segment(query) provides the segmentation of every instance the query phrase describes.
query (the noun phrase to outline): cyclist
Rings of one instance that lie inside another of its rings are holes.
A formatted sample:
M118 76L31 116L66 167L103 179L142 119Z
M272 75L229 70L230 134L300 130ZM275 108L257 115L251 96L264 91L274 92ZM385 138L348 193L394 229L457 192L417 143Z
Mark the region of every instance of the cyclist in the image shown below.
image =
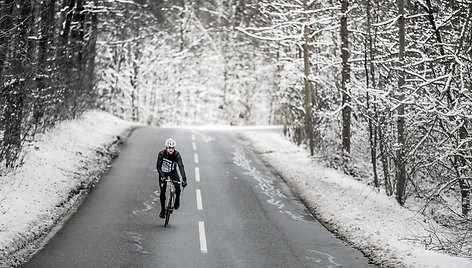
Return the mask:
M159 152L156 165L156 168L159 174L160 195L161 211L159 215L160 218L164 218L166 195L166 183L165 179L168 175L172 181L180 181L177 173L176 166L177 165L179 169L182 180L182 187L186 188L187 180L183 162L179 152L175 150L176 142L173 138L168 138L165 142L165 149ZM174 208L178 209L180 205L180 194L181 190L179 185L176 183L176 199L174 204Z

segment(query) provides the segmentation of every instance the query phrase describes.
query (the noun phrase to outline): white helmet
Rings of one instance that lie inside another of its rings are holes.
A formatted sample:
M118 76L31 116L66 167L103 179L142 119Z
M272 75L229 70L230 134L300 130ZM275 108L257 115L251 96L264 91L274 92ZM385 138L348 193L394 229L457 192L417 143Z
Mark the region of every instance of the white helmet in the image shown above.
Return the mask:
M165 142L165 147L175 147L176 143L176 141L174 139L170 138L168 138Z

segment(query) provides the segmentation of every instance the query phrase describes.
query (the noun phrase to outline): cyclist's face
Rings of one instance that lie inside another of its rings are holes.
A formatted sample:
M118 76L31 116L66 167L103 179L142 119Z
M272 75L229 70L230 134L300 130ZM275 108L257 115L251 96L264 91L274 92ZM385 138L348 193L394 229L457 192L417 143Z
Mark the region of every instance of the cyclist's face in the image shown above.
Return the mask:
M175 149L173 148L175 147L166 147L167 151L167 153L172 154L173 154Z

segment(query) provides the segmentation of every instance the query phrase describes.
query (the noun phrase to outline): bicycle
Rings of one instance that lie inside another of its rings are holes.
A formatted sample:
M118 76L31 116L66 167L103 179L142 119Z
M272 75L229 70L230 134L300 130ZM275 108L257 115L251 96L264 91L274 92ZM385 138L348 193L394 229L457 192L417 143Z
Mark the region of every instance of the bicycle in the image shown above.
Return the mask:
M168 193L168 197L166 201L165 212L165 220L164 227L168 227L167 226L169 222L170 216L173 213L175 200L175 194L176 188L175 190L176 185L175 184L181 185L183 183L180 181L174 181L167 177L165 181L166 183L166 192Z

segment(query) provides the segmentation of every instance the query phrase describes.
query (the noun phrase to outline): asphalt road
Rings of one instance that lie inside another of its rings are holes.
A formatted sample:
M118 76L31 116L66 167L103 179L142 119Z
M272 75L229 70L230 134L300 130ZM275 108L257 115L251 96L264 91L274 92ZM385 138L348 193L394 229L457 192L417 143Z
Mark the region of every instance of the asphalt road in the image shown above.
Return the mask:
M77 211L54 237L24 267L246 267L373 267L361 253L345 244L328 231L312 217L306 208L290 191L280 178L271 171L251 150L250 145L238 137L237 131L221 131L157 128L146 127L135 130L122 149L118 158L113 161L111 168L89 194ZM160 206L155 164L158 151L164 148L164 140L172 136L177 142L176 149L182 154L189 182L182 194L181 208L172 215L169 227L164 227L164 221L158 217Z

